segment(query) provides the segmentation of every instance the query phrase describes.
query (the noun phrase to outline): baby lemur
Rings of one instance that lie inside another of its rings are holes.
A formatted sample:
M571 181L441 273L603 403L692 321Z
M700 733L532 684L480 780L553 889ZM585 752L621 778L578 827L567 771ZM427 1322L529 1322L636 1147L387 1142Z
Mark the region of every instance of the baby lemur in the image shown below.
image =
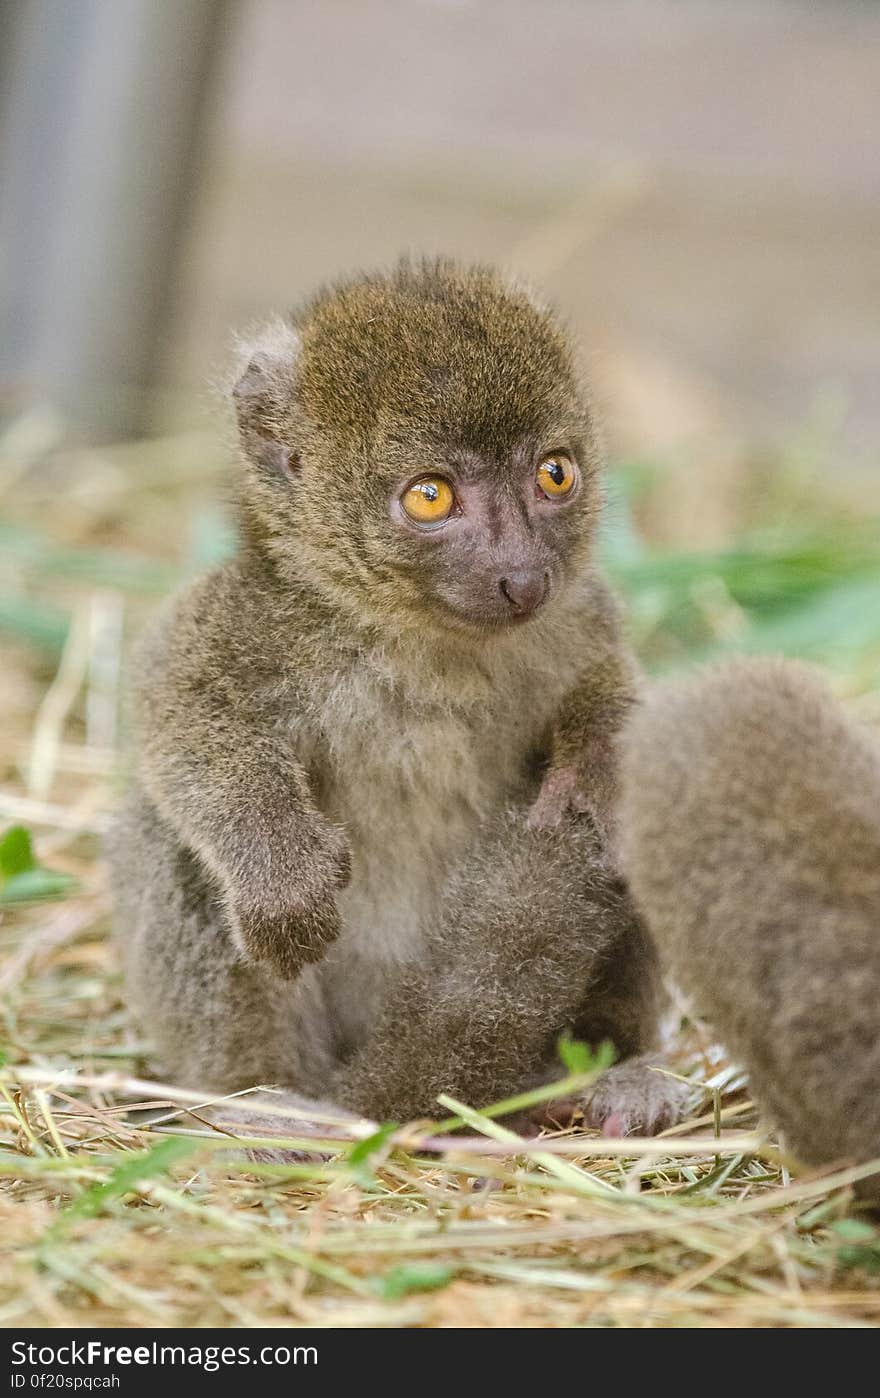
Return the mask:
M110 843L116 914L130 996L169 1073L214 1090L273 1083L383 1119L435 1114L438 1091L484 1105L553 1073L556 1039L565 1028L592 1042L610 1037L625 1060L652 1047L659 1001L657 961L614 865L615 738L632 702L637 672L619 633L617 607L592 558L600 500L600 451L569 343L555 318L527 292L492 272L434 260L344 282L320 293L292 318L274 323L245 349L233 393L242 450L238 497L241 542L237 557L184 592L143 643L134 670L138 776ZM590 1120L611 1130L658 1129L678 1113L682 1088L637 1060L611 1069L592 1100Z
M880 740L850 719L810 670L794 663L739 661L710 671L694 680L656 688L634 717L624 744L621 813L623 863L648 924L678 978L748 1069L755 1092L798 1156L810 1164L880 1157ZM880 1176L874 1176L865 1191L880 1196Z

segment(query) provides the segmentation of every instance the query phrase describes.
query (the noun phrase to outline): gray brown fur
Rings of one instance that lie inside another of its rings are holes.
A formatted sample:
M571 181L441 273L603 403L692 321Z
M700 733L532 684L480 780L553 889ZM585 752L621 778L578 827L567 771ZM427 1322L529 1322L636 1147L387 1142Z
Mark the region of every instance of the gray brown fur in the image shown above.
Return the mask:
M876 735L852 722L812 671L795 663L739 661L713 670L689 682L660 686L635 716L625 744L621 817L623 862L647 921L675 975L747 1068L761 1104L783 1130L793 1152L809 1163L880 1158L880 747Z
M388 1118L432 1113L440 1089L483 1103L519 1089L545 1064L563 1027L614 1038L625 1055L650 1047L656 1026L657 966L605 847L616 793L615 736L634 698L635 668L619 633L617 607L591 558L601 494L599 451L568 342L554 319L531 295L490 272L437 261L342 283L246 346L234 392L242 441L239 556L180 595L142 644L134 667L138 778L110 844L118 929L132 1002L169 1073L223 1091L269 1081ZM451 472L480 508L442 544L395 523L392 505L406 479L421 470ZM577 497L556 511L522 503L538 453L566 445L582 474ZM510 625L496 578L524 561L543 570L549 599L537 615ZM640 1124L636 1090L627 1122Z

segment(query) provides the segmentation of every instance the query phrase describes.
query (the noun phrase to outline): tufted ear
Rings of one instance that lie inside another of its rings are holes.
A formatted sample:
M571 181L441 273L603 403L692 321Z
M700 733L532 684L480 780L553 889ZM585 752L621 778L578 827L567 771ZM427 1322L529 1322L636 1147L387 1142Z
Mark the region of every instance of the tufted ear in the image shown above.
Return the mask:
M295 446L290 440L290 411L296 365L300 349L299 338L292 326L278 319L249 340L240 342L238 348L239 370L231 390L242 444L248 458L257 464L287 476L295 474L298 464Z

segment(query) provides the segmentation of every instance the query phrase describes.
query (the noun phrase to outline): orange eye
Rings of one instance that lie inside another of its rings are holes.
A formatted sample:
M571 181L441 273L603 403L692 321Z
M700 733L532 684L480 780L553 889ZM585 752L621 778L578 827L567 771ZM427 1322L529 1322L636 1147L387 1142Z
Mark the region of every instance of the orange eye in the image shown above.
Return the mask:
M559 499L570 493L576 481L576 468L568 456L563 453L554 453L545 457L538 466L536 474L537 485L546 497L553 499Z
M401 500L402 507L409 518L419 524L437 524L446 520L452 512L455 500L452 488L446 480L440 477L426 477L412 484L405 492Z

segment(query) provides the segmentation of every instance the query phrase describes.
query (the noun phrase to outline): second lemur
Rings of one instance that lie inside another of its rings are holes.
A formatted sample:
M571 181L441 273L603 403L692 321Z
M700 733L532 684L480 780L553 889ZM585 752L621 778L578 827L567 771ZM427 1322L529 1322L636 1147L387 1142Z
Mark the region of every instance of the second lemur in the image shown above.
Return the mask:
M741 660L654 689L631 723L623 747L621 818L623 863L653 935L670 967L747 1069L756 1095L797 1156L811 1164L880 1159L880 743L876 734L850 717L812 670L792 662ZM863 1189L880 1198L880 1174Z
M605 1077L587 1109L589 1121L613 1130L656 1130L677 1117L683 1090L637 1057L653 1047L659 1001L658 963L618 874L613 851L617 735L634 697L637 675L593 551L601 498L601 463L594 425L568 339L549 310L495 273L440 261L401 265L389 275L360 276L329 289L246 345L233 394L241 441L238 556L181 594L142 644L134 674L138 777L110 843L117 921L130 995L168 1073L216 1091L273 1083L383 1119L431 1115L443 1090L482 1106L554 1073L555 1042L564 1029L592 1042L611 1038L624 1062Z

